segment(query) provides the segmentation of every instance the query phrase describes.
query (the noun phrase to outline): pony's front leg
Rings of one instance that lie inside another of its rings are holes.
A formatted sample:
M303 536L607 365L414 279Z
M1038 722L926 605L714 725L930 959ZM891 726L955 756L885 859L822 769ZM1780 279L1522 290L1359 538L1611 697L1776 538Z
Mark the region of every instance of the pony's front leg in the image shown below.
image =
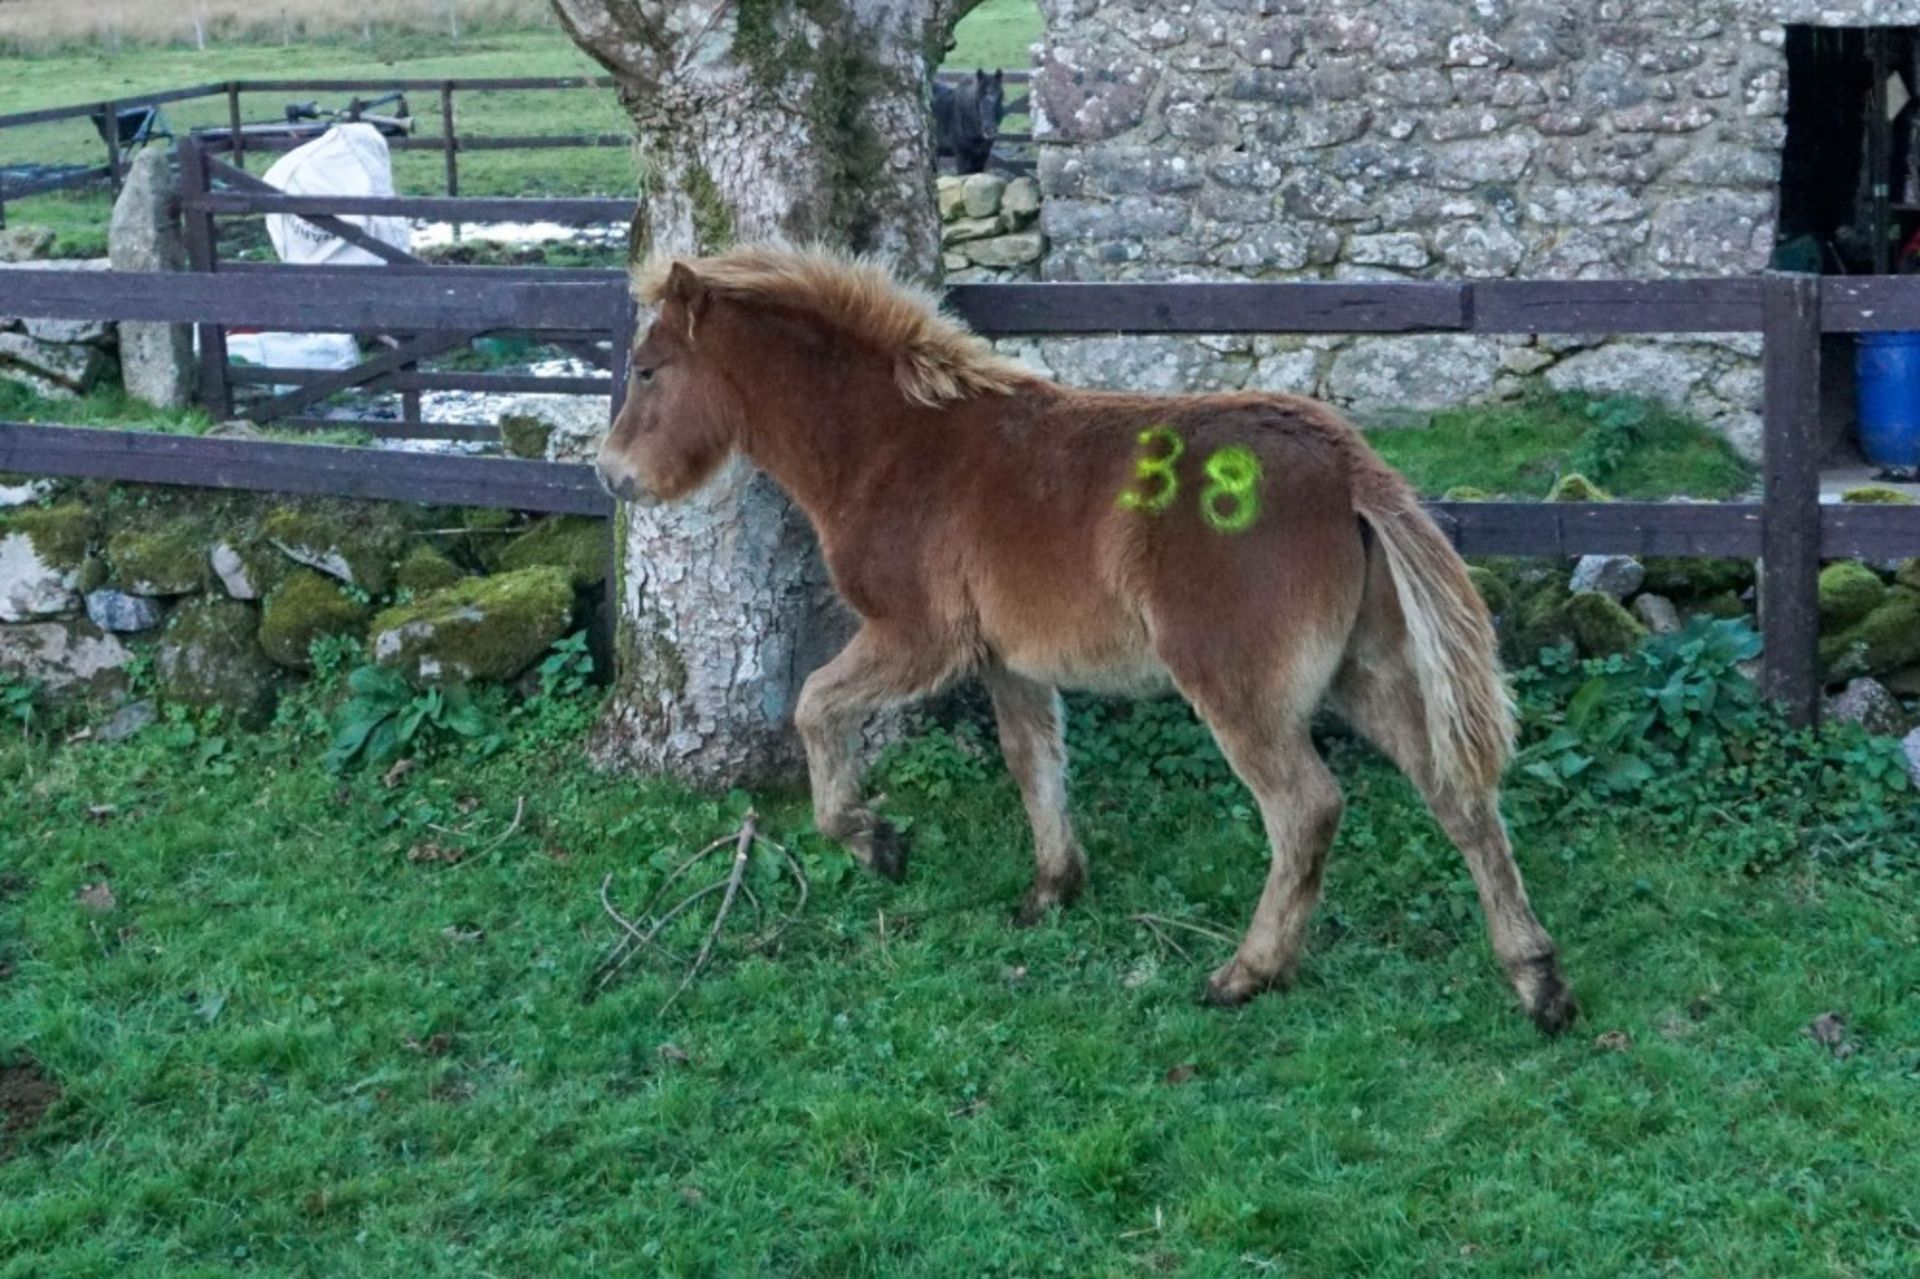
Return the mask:
M926 649L870 625L864 627L841 653L806 679L795 712L795 723L806 749L816 827L825 835L841 841L861 864L896 882L905 876L906 848L898 831L863 804L859 784L859 732L866 719L876 712L936 690L947 675L944 664L930 659Z

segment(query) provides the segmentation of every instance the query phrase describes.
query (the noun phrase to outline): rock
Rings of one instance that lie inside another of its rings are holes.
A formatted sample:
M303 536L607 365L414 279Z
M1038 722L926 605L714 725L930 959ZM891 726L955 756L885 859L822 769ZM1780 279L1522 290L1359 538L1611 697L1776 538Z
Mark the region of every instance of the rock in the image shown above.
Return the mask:
M108 692L124 683L122 671L133 659L133 653L117 638L84 621L76 619L0 626L0 671L29 683L50 694Z
M527 413L513 412L501 416L498 421L504 451L511 457L544 461L553 433L553 426L542 418Z
M41 341L24 332L0 332L0 378L20 383L44 398L71 399L88 393L102 381L112 362L99 347L89 344L71 344Z
M142 699L128 703L117 710L93 732L93 740L103 743L112 744L127 740L157 720L157 710L152 700Z
M1569 590L1576 594L1588 591L1597 591L1608 596L1617 602L1623 601L1639 589L1645 577L1644 567L1632 557L1621 555L1585 555L1578 560L1571 576Z
M1754 565L1746 559L1651 557L1644 561L1646 573L1643 589L1683 601L1693 601L1726 592L1739 594L1755 583Z
M1830 678L1844 678L1857 675L1877 675L1920 662L1920 592L1904 586L1894 586L1871 612L1852 626L1820 639L1819 649L1821 660Z
M511 541L500 554L499 566L508 572L544 566L562 569L576 588L598 584L606 578L612 563L611 532L607 521L587 517L553 516L539 521Z
M1709 380L1714 366L1711 356L1678 349L1616 342L1567 356L1543 374L1545 382L1556 391L1580 391L1597 396L1629 396L1656 400L1675 406L1683 406L1690 395Z
M532 665L567 628L573 612L573 589L564 570L546 566L467 580L408 604L391 607L373 620L370 645L374 661L422 682L491 680L507 682Z
M146 273L184 270L186 262L178 182L169 151L159 148L144 148L132 159L113 209L108 235L109 257L113 270ZM123 322L118 328L123 385L130 397L161 408L184 408L192 401L195 368L192 329L182 324Z
M1041 190L1037 181L1031 176L1021 176L1008 182L1000 200L1000 211L1003 216L1010 216L1016 220L1016 225L1024 225L1040 212L1042 198Z
M1522 239L1496 221L1452 224L1438 231L1434 238L1435 247L1442 258L1453 271L1468 278L1498 278L1512 275L1525 257L1526 245Z
M1717 192L1700 196L1664 199L1653 206L1649 244L1653 263L1674 275L1693 271L1720 274L1763 271L1771 244L1773 201L1771 193L1745 192Z
M132 595L171 597L201 591L209 564L201 527L190 521L176 518L150 528L125 529L110 538L105 549L113 582Z
M1916 789L1920 789L1920 729L1916 729L1904 737L1901 743L1907 766L1910 779Z
M1886 736L1904 736L1912 727L1911 718L1892 693L1874 679L1861 677L1850 680L1842 691L1828 700L1825 713L1831 720L1859 724L1870 733Z
M39 503L54 487L50 480L29 480L16 484L0 481L0 511Z
M962 218L945 224L942 230L942 247L950 247L998 234L1001 229L998 217Z
M154 629L164 620L164 608L152 598L103 587L85 595L85 609L90 620L105 631L131 633Z
M1920 558L1909 558L1899 563L1895 569L1895 579L1898 584L1920 590Z
M418 595L449 586L466 576L457 565L434 548L425 544L414 547L395 569L395 586Z
M959 175L940 175L936 180L936 192L939 215L942 222L950 222L962 216L965 208L964 178Z
M76 502L45 508L17 508L0 513L0 622L17 622L58 615L76 609L80 603L76 591L92 531L92 516Z
M257 580L260 576L257 557L243 551L232 543L224 541L214 546L210 556L211 568L230 598L242 601L253 601L259 599L267 584Z
M1636 620L1642 623L1651 635L1662 635L1676 633L1683 628L1675 605L1666 596L1650 593L1638 595L1633 601L1631 611Z
M12 264L45 260L55 246L56 234L50 227L30 225L0 229L0 263Z
M292 560L373 595L383 594L390 588L397 541L395 530L381 525L358 529L340 517L285 506L269 514L262 525L265 538Z
M184 603L174 614L154 651L156 684L164 701L196 708L221 708L247 729L262 727L270 720L277 696L277 670L256 642L257 622L254 611L243 603L202 596Z
M962 198L966 214L973 218L991 217L999 212L1002 195L1007 185L1005 179L990 173L977 173L966 176L962 183Z
M1105 57L1097 68L1079 65L1080 54L1056 44L1048 46L1030 84L1037 136L1068 143L1096 142L1110 138L1142 122L1160 71L1148 62L1120 57Z
M1577 472L1569 472L1558 479L1546 497L1548 502L1603 502L1612 500L1609 494Z
M1361 265L1372 265L1407 270L1420 269L1428 264L1430 256L1425 239L1417 233L1390 233L1371 235L1357 235L1349 238L1344 255L1346 261Z
M1583 656L1603 656L1630 651L1646 638L1647 630L1613 598L1593 590L1572 595L1562 611Z
M983 267L1002 268L1012 267L1038 261L1044 253L1045 243L1041 233L1031 231L1000 235L967 243L962 246L961 251L969 262Z
M1423 423L1430 412L1462 403L1491 390L1498 365L1498 343L1486 338L1445 335L1423 335L1358 340L1336 354L1326 377L1326 395L1370 425L1402 425L1412 418Z
M1858 621L1874 610L1886 597L1887 587L1873 571L1854 561L1840 561L1828 565L1821 571L1818 581L1818 604L1822 622L1833 627L1845 627Z
M347 595L338 581L308 569L296 570L267 597L261 608L258 635L259 645L269 659L281 666L298 670L312 669L311 644L322 637L333 635L360 635L364 632L371 609Z

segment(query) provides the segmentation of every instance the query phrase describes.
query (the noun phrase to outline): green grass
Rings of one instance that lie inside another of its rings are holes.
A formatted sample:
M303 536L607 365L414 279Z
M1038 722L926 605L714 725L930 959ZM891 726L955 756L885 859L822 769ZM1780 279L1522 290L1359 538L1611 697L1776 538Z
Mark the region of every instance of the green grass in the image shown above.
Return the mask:
M1437 495L1457 486L1470 486L1494 495L1527 498L1544 497L1559 476L1582 465L1583 444L1591 454L1595 438L1610 430L1609 408L1628 407L1636 413L1635 438L1609 473L1589 475L1617 497L1653 499L1682 495L1704 498L1732 498L1750 490L1755 474L1719 434L1681 413L1631 401L1596 400L1577 394L1543 394L1514 402L1455 409L1436 414L1429 428L1370 432L1368 439L1387 461L1407 475L1424 494Z
M1043 35L1043 22L1036 0L985 0L955 26L955 46L948 54L944 65L950 69L971 70L977 67L1013 69L1026 69L1032 62L1030 46Z
M1205 785L1130 780L1139 761L1095 757L1075 800L1094 875L1087 900L1036 931L1007 927L1029 870L1020 804L999 769L931 739L897 757L883 780L917 844L904 886L868 879L809 833L796 796L760 795L766 825L813 869L814 900L777 954L743 955L729 942L708 976L663 1016L677 970L650 962L592 1005L579 992L612 935L597 893L635 904L677 858L733 826L739 803L594 774L570 728L521 723L507 752L429 758L399 785L321 771L319 737L299 717L257 739L162 726L123 746L1 742L0 1063L35 1058L63 1095L0 1165L0 1274L807 1274L1907 1275L1920 1252L1919 902L1912 878L1801 860L1757 876L1738 868L1741 848L1798 834L1734 812L1677 840L1620 811L1521 825L1521 862L1588 1012L1574 1035L1544 1043L1516 1012L1489 959L1469 879L1402 782L1354 746L1332 743L1351 800L1300 988L1229 1014L1197 1007L1194 990L1224 947L1183 933L1177 955L1130 918L1142 910L1239 929L1261 885L1266 853L1244 810ZM1853 1054L1839 1059L1802 1030L1827 1011L1844 1017ZM467 852L459 866L407 858L425 839ZM77 895L104 880L116 904L100 913Z

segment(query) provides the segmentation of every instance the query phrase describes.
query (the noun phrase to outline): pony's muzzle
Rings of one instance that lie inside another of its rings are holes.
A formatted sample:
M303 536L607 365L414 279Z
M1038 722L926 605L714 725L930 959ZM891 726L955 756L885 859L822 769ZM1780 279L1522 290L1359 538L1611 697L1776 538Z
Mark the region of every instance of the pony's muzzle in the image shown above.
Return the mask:
M658 499L631 475L620 471L610 471L603 461L595 464L595 475L603 488L610 496L634 505L645 507L655 505Z

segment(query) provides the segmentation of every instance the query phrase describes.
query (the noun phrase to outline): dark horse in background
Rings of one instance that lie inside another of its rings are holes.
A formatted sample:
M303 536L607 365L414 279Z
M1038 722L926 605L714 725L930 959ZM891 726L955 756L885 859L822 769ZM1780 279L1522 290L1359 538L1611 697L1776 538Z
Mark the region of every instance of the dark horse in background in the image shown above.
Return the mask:
M985 70L977 69L973 79L956 87L934 81L934 123L939 153L955 156L956 172L962 174L980 173L986 170L1000 124L1006 113L1002 72L998 69L989 76Z

